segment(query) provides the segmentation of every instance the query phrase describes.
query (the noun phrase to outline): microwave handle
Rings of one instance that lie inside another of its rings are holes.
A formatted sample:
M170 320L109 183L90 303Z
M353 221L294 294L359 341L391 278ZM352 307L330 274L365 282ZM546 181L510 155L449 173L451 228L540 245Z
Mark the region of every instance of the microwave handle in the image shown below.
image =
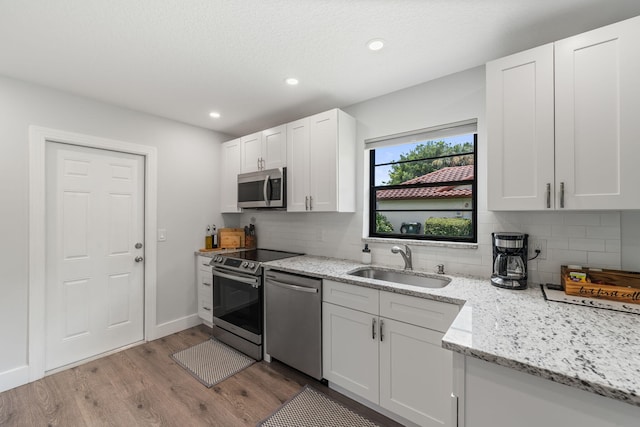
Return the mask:
M268 192L269 194L270 177L268 174L265 178L263 187L263 191L264 199L266 206L269 206L270 204L269 196Z

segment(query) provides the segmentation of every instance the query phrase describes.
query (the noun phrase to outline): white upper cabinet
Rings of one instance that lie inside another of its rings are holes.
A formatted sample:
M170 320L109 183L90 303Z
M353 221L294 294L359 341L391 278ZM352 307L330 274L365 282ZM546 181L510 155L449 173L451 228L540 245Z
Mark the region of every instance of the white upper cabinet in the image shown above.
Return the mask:
M553 44L549 44L487 63L486 68L488 155L488 207L493 210L534 210L552 207L554 179L554 107Z
M640 155L640 121L637 116L640 111L640 55L637 50L640 37L640 16L544 46L487 63L488 203L489 210L516 210L575 209L588 210L640 208L640 193L634 186L640 179L640 168L635 164Z
M286 166L286 124L242 137L241 140L241 173L252 172L268 169L279 168Z
M308 168L304 166L309 164L309 117L287 124L287 161L289 165L287 172L287 211L303 211L308 210L309 184L310 175Z
M557 191L556 207L578 209L640 209L640 192L637 187L640 180L640 86L640 17L638 17L557 42L555 46L556 164L556 185L562 186Z
M355 212L355 142L356 126L355 119L337 108L287 124L287 162L288 166L287 191L287 211L344 212Z
M241 212L237 205L237 176L241 169L241 139L236 139L221 144L221 176L220 181L221 213L234 213Z

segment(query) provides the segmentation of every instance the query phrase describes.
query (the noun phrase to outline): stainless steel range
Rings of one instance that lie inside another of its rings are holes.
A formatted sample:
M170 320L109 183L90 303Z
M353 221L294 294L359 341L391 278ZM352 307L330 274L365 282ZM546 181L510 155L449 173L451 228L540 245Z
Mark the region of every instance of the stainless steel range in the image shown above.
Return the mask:
M266 249L256 249L222 254L214 256L209 264L213 267L213 335L221 341L239 350L257 360L262 360L264 291L263 287L263 263L270 261L297 256L302 254Z

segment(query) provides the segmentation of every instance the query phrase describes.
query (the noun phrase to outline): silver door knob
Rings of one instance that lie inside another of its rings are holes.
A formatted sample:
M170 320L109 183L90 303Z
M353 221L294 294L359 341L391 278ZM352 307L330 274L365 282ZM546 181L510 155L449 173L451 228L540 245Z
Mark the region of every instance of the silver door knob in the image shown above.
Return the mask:
M135 262L139 262L138 263L143 261L145 259L141 256L137 256L135 259Z

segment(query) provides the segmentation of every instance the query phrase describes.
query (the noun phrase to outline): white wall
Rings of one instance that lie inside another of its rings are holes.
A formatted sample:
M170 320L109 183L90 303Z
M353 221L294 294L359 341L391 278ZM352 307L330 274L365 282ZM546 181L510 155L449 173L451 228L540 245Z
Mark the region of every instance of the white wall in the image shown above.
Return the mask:
M432 270L436 264L444 263L447 272L488 277L492 270L491 231L514 231L530 233L530 240L542 239L546 245L545 260L529 261L530 281L534 283L559 282L560 265L569 263L621 269L621 217L619 212L536 212L496 213L487 211L485 96L485 78L484 67L478 67L344 108L358 123L357 145L359 156L356 166L358 179L357 210L356 214L322 214L314 213L250 212L241 214L240 222L244 225L255 217L259 247L299 251L309 254L360 260L363 231L363 196L365 161L363 140L376 137L474 118L478 118L478 249L467 249L419 246L413 246L414 268ZM371 243L373 262L401 267L403 263L401 257L390 253L391 243ZM626 239L625 249L636 250L634 262L629 262L628 268L640 270L640 235L638 240ZM629 214L629 225L640 224L640 217Z
M7 78L0 77L0 236L0 359L0 390L2 385L2 374L27 363L28 273L28 127L32 125L158 147L158 227L167 229L168 241L158 243L157 298L157 323L178 322L193 315L197 312L194 261L193 251L204 246L204 235L206 224L223 222L219 210L219 191L215 184L218 180L219 142L231 138L211 131L112 106Z

